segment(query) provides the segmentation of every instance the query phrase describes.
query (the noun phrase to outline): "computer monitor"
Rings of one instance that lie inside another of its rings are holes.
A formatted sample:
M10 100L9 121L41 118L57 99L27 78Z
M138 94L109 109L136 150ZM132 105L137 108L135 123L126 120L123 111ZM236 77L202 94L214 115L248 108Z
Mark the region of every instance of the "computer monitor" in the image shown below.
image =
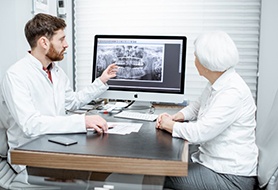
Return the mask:
M186 56L187 38L184 36L150 36L128 35L95 35L93 50L93 62L92 81L99 77L107 66L115 62L118 66L118 71L116 77L108 81L109 89L100 97L102 98L146 102L180 103L184 101L185 85L185 68Z

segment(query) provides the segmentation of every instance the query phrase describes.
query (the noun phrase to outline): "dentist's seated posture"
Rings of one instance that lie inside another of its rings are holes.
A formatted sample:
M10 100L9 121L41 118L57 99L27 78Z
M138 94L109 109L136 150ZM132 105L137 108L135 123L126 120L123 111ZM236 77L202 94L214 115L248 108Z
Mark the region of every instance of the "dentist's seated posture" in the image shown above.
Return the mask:
M29 185L27 182L25 166L14 165L10 165L9 154L5 154L8 145L9 149L17 147L28 141L33 137L44 134L63 133L86 132L87 128L93 128L100 133L107 130L107 123L103 118L98 115L66 115L66 110L75 110L85 105L97 97L108 89L107 81L116 76L117 68L116 64L110 64L100 77L87 87L79 92L74 92L70 86L69 79L61 68L55 62L63 59L65 50L68 46L64 30L66 26L65 20L46 14L36 14L25 26L25 35L31 49L24 57L9 68L4 77L1 86L1 112L5 112L6 116L1 118L1 134L8 138L0 138L9 141L1 144L1 149L0 176L0 186L5 188L14 189L19 189ZM6 172L1 168L9 168L10 175L8 176L1 173Z
M194 144L200 144L198 151L191 155L192 162L189 163L188 170L188 176L184 177L167 177L164 186L171 189L180 190L186 189L193 190L229 190L241 189L248 190L253 190L256 184L258 149L255 143L255 131L256 123L255 116L256 106L250 90L244 81L234 69L239 60L239 56L237 48L231 38L225 32L217 31L200 35L195 41L195 65L200 75L204 77L208 80L208 84L197 101L193 102L188 106L173 115L165 113L160 115L157 120L157 128L168 131L174 137L183 138Z

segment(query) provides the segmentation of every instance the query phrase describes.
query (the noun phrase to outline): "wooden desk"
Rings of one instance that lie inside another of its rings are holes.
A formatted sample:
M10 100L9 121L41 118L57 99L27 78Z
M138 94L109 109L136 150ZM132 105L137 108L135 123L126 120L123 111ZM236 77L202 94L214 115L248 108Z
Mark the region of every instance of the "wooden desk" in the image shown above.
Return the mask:
M48 142L48 138L55 135L48 135L42 136L22 146L11 151L11 156L12 164L18 164L36 167L48 168L65 169L87 171L124 173L129 174L138 174L164 176L187 176L188 148L188 142L181 139L174 138L168 133L154 128L155 122L142 122L144 123L139 132L126 135L121 135L105 134L101 135L93 133L81 134L68 134L64 136L78 140L78 144L66 146ZM106 119L110 121L129 122L137 122L142 123L140 121L117 119L111 117Z

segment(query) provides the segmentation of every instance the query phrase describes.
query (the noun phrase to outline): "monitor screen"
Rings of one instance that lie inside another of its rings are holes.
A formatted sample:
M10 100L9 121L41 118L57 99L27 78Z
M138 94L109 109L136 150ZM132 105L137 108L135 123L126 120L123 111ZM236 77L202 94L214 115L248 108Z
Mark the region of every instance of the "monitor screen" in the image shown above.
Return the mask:
M164 102L175 103L184 101L185 77L186 44L187 40L185 36L160 36L116 35L96 35L94 39L93 54L93 63L92 82L101 75L108 65L115 63L118 65L118 70L116 78L108 80L109 90L100 96L104 98L128 100L146 101L151 102Z

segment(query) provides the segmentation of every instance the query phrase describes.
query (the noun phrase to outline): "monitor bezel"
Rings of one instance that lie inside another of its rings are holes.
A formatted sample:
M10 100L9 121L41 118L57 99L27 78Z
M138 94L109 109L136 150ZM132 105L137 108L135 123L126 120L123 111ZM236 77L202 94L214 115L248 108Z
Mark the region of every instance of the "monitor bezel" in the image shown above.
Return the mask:
M109 87L108 91L115 93L123 91L125 91L125 93L129 94L128 98L134 100L138 99L138 93L146 93L150 95L154 95L157 93L173 95L177 95L184 96L185 92L185 83L186 63L186 59L187 41L187 37L185 36L168 36L162 35L164 36L154 35L96 35L94 36L93 49L93 54L92 75L92 83L97 78L95 70L97 62L96 56L97 52L97 49L98 39L104 38L107 39L118 39L145 39L166 40L182 40L182 53L183 51L181 58L182 59L181 63L181 71L182 69L181 75L180 86L179 91L176 92L167 90L163 90L155 89L156 90L148 89L140 89L140 91L137 90L139 89L134 88L130 88L127 90L126 88L116 87ZM107 95L106 98L111 98L111 96ZM177 100L176 100L173 102L182 102ZM106 94L108 93L103 93ZM171 97L170 95L169 98Z

